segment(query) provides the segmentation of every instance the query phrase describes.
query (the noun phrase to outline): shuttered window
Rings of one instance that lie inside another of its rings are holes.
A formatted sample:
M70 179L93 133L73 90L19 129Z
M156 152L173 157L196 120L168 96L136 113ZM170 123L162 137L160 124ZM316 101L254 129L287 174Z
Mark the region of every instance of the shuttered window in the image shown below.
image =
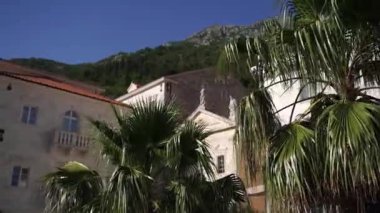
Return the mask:
M20 166L14 166L12 171L11 182L11 186L18 187L26 187L28 183L29 177L29 168L23 168Z
M36 107L28 106L24 106L22 112L22 117L21 119L23 123L35 125L37 121L38 108Z

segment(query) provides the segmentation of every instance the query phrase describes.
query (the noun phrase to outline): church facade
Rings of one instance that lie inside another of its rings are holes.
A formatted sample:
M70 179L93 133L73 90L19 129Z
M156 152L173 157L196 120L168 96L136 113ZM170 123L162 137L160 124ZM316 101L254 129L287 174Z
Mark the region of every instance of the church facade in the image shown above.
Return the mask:
M209 151L215 164L214 173L216 180L230 174L238 174L245 183L247 192L251 206L255 212L265 212L265 192L263 183L260 176L253 181L248 180L244 174L244 163L239 162L239 154L235 148L234 139L236 123L236 112L237 102L248 93L245 89L236 79L218 80L214 69L202 69L169 76L165 76L142 86L132 83L128 89L128 93L116 99L128 105L132 105L140 100L144 100L148 99L166 102L173 101L179 106L182 111L183 119L192 120L205 126L211 134L206 140L209 147Z

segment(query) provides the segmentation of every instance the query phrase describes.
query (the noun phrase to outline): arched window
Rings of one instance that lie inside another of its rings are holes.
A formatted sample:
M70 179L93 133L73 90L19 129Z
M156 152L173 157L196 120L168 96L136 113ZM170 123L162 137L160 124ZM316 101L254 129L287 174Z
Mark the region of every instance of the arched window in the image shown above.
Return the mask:
M64 116L64 131L71 132L77 132L78 130L79 125L79 120L76 112L75 112L71 110L69 111L67 111Z

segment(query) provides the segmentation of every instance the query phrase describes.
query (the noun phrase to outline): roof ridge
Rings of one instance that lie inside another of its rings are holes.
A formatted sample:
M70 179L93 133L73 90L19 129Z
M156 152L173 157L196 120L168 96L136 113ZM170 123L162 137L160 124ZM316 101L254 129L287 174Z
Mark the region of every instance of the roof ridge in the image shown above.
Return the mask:
M13 78L27 82L35 84L40 85L59 90L89 98L114 104L125 106L129 106L128 105L113 99L107 97L102 95L86 89L69 83L52 78L49 78L49 76L32 75L20 73L14 73L10 72L0 71L0 75L1 75ZM41 80L42 79L46 80L45 82Z
M9 73L11 75L25 76L34 77L44 78L47 79L54 80L54 81L66 83L66 82L63 81L58 79L51 76L41 74L27 73L19 73L6 71L0 70L1 73Z
M18 64L12 61L6 60L0 60L0 68L9 70L9 72L14 73L28 74L33 75L44 76L47 78L55 79L57 81L65 82L72 85L75 85L84 89L91 90L103 91L105 89L93 83L78 81L80 80L71 79L66 76L62 74L54 73L38 68L32 68L25 65Z
M181 76L183 75L187 75L192 74L198 72L202 72L209 71L213 69L217 69L214 67L205 67L207 68L203 68L194 70L188 70L177 73L175 74L162 76L168 78Z

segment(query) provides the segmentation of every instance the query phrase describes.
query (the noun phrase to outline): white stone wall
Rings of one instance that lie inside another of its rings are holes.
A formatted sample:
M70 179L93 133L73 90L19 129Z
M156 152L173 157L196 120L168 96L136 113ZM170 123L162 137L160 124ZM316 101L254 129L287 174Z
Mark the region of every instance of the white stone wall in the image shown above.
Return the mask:
M295 82L293 86L289 88L284 86L280 84L275 85L269 88L269 91L272 97L276 110L279 110L286 106L287 106L295 102L295 101L300 89L300 85L299 82ZM303 113L307 110L310 105L310 101L303 101L305 102L298 103L295 108L293 115L292 122L297 118L297 116ZM289 123L290 119L291 112L293 107L289 107L278 113L278 115L282 124L286 124ZM380 99L380 89L373 89L362 91L367 94ZM335 94L334 88L328 87L323 93L330 94ZM360 83L360 89L365 87L363 83ZM310 94L307 94L306 97L310 97ZM302 100L303 98L301 97L297 100ZM267 84L269 85L269 81Z
M273 86L269 88L269 93L271 94L273 102L277 111L293 103L295 100L299 92L300 87L298 82L297 82L290 88L284 87L282 84L278 84ZM310 104L310 101L305 101L296 105L294 112L292 121L297 118L297 115L301 114L307 110ZM287 108L278 113L278 117L279 117L282 124L286 124L289 123L290 115L292 110L292 106ZM299 100L303 100L300 97Z
M224 158L225 170L223 173L219 173L214 169L215 178L218 179L223 177L232 173L237 174L237 170L236 153L234 147L234 142L233 138L235 133L235 129L233 125L233 122L227 119L205 110L197 111L194 117L189 118L198 123L206 126L206 130L212 132L210 136L205 139L209 147L209 151L213 159L215 166L217 166L217 157L223 154Z
M165 83L163 82L159 84L149 88L130 97L122 100L121 101L126 104L132 105L139 101L144 100L151 99L160 101L164 101L165 95ZM134 91L130 92L133 93Z
M64 162L74 160L82 162L91 168L99 171L103 174L107 171L104 162L101 158L99 152L99 148L94 142L90 146L90 150L84 153L77 151L65 151L53 146L53 139L55 130L62 130L64 113L69 110L73 110L79 114L79 133L86 135L93 135L94 131L93 127L88 123L88 117L112 122L114 118L110 103L108 103L62 91L39 85L26 82L3 76L0 76L0 128L5 130L4 137L4 141L0 143L0 210L4 213L38 213L42 212L44 206L41 187L42 187L42 177L47 173L53 171L56 167L61 166ZM30 169L28 185L24 188L11 186L11 178L13 166L18 166L25 167ZM37 106L38 110L37 121L35 125L25 124L21 122L21 116L23 105ZM8 84L12 84L12 90L5 90Z
M236 154L235 152L233 139L235 132L235 128L229 129L222 131L214 133L207 138L206 141L208 143L213 160L216 166L217 166L217 157L220 155L224 155L225 171L224 173L219 173L215 170L214 172L216 180L230 174L237 174Z

